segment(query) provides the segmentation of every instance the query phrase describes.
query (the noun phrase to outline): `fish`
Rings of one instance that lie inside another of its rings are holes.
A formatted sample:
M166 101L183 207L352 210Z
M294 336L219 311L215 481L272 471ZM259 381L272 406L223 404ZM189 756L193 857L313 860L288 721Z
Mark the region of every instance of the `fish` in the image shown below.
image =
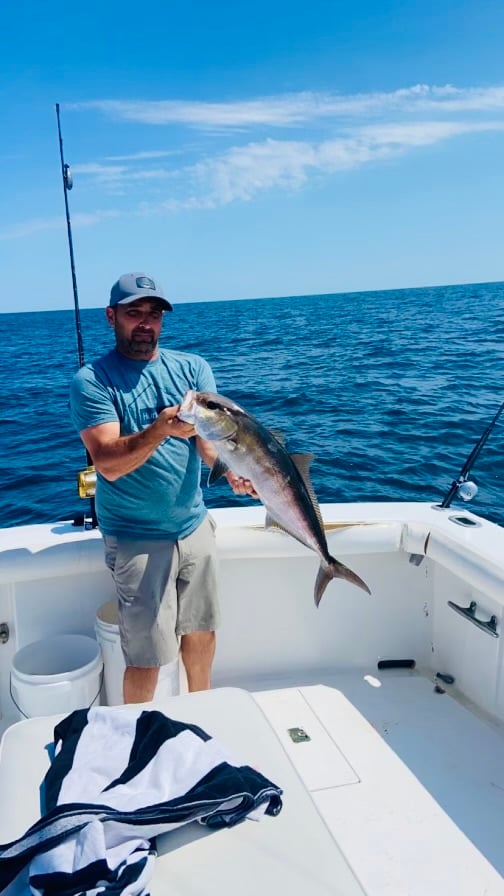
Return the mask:
M307 456L290 455L276 435L232 400L217 393L188 390L183 397L177 415L180 419L193 425L200 437L212 443L217 453L217 458L209 474L208 484L212 485L228 471L250 481L267 511L266 527L276 526L319 555L320 564L314 588L314 600L317 608L330 579L341 578L371 594L369 587L355 572L330 555L325 535L320 509L309 479L306 461L304 473L300 471Z

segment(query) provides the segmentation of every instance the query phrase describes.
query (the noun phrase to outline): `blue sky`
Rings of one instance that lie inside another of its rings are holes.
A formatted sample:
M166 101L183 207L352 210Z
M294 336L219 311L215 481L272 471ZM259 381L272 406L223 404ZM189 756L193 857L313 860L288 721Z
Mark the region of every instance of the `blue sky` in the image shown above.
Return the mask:
M143 270L159 278L173 302L307 294L504 280L502 244L504 131L504 5L501 0L476 2L388 0L361 2L237 2L94 2L78 5L20 0L2 7L0 73L1 119L0 262L4 277L0 311L73 308L55 108L60 102L65 158L71 166L75 186L69 195L80 305L84 308L105 305L112 282L126 270Z

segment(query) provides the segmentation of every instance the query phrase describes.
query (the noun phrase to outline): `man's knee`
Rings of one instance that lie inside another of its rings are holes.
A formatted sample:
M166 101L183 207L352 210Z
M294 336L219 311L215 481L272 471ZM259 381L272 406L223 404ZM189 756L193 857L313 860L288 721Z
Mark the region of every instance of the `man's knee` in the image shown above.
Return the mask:
M181 656L186 671L188 688L190 692L209 689L211 685L211 673L216 641L214 630L192 632L181 637Z
M133 703L148 702L153 699L159 675L159 668L153 667L143 667L127 665L125 669L123 681L123 695L125 703Z
M182 653L195 652L202 652L213 651L216 639L215 631L211 630L209 631L196 631L185 634L181 636L181 649Z

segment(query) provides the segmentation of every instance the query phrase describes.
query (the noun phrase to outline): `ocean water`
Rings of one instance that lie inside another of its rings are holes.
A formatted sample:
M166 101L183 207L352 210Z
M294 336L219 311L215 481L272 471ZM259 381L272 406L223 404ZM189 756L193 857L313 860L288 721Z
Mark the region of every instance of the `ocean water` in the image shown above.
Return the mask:
M212 365L220 392L234 399L268 427L284 431L289 450L313 452L312 480L320 502L417 500L440 502L504 399L503 377L504 333L504 282L446 287L282 298L179 304L165 320L161 344L203 355ZM68 395L70 380L78 365L74 309L70 298L68 311L0 314L1 363L0 368L0 527L68 519L89 508L77 495L76 473L86 465L84 449L69 420ZM472 471L480 490L468 507L504 526L504 415L494 428ZM86 361L104 352L112 345L113 334L106 323L103 309L80 309ZM243 504L252 499L235 497L225 482L208 489L204 469L202 482L208 507Z

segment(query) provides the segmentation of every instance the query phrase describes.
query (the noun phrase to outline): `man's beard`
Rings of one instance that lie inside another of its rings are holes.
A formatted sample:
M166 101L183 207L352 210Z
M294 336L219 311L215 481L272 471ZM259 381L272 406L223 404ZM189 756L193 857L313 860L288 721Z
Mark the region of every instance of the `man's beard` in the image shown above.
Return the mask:
M127 346L130 353L136 355L143 356L147 355L150 356L157 346L158 341L153 334L132 335L131 339L127 342Z

